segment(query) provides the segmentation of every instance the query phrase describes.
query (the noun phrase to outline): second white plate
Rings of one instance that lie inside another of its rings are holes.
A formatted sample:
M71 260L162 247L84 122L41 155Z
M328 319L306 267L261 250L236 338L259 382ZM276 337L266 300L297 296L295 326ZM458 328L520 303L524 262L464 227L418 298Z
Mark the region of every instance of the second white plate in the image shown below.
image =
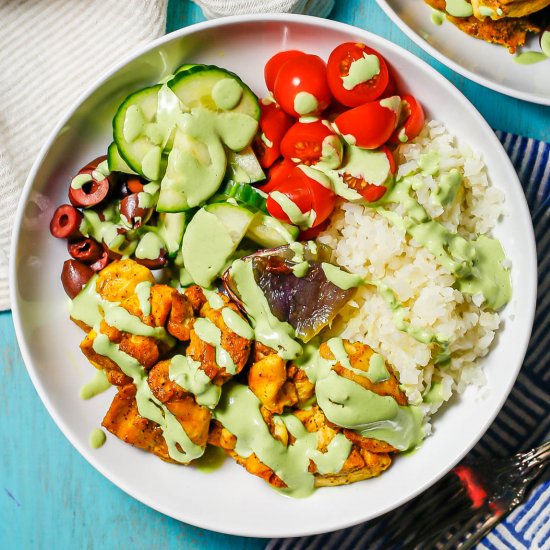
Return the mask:
M464 33L447 20L440 27L431 22L431 8L420 0L377 0L378 4L393 22L410 38L428 53L445 65L474 82L504 94L530 102L546 105L550 105L550 59L533 65L520 65L514 62L514 56L509 54L506 48L488 43L474 38ZM538 37L532 36L523 50L541 50L538 46Z

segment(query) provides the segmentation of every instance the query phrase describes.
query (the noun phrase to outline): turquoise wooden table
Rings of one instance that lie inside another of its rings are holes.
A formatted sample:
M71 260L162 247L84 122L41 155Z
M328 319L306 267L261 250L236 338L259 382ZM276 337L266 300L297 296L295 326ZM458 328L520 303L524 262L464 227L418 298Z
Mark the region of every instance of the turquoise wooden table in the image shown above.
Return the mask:
M170 548L249 549L264 548L266 541L261 539L248 539L217 534L175 521L146 507L125 494L92 468L76 451L56 427L43 406L28 377L17 346L10 312L0 313L0 365L2 376L0 390L0 548L54 548L58 549L81 548ZM413 52L427 61L448 78L474 103L492 127L543 140L550 141L550 109L513 99L488 90L454 73L432 59L393 26L373 0L337 0L337 6L331 15L333 19L358 26L383 36ZM204 19L199 9L189 1L171 0L169 7L167 30L169 32Z

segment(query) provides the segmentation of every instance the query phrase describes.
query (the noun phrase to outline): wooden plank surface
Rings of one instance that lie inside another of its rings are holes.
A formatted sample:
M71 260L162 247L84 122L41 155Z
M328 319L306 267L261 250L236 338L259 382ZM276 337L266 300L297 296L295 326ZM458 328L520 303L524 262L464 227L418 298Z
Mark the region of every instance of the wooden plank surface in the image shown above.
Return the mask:
M2 377L0 388L0 548L43 548L70 549L74 548L197 549L255 549L264 547L266 541L220 535L180 523L149 509L125 494L100 475L77 453L51 420L36 393L26 372L18 350L10 313L1 313L0 318L0 370ZM469 97L493 127L541 139L550 140L550 109L509 98L472 83L433 60L393 26L373 0L338 0L332 18L373 31L403 46L432 64ZM188 0L170 0L167 31L203 20L200 10Z

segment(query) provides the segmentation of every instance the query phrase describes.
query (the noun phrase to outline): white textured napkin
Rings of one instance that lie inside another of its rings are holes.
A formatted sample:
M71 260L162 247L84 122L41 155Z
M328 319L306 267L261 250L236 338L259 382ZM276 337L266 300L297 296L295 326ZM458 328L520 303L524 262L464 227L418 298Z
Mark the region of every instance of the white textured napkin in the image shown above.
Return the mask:
M68 107L93 81L132 50L165 33L167 0L0 0L0 254L0 310L9 309L8 278L8 256L13 217L21 190L31 166L46 138Z
M267 13L287 12L327 17L334 5L334 0L194 0L202 9L205 16L209 18L221 17L240 14Z

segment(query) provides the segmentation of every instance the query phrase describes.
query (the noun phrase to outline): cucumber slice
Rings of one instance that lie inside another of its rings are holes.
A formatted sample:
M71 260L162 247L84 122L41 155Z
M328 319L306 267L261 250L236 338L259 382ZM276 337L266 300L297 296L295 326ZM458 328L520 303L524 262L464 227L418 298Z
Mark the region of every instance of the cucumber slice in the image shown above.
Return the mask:
M204 114L200 113L187 113L182 116L186 118L188 128L192 130L189 135L180 130L176 130L173 146L168 158L167 168L164 177L161 182L161 188L156 211L163 212L181 212L193 207L201 205L215 193L223 180L226 168L226 158L225 151L218 137L214 134L207 144L195 138L191 134L200 133L199 129L212 122Z
M214 203L227 202L228 199L234 199L239 203L255 212L261 210L267 213L266 206L266 196L248 184L246 184L229 181L221 191L221 193L212 198L209 202Z
M252 222L249 226L245 236L252 241L264 248L274 248L288 244L295 241L299 234L299 228L293 225L284 223L266 214L257 213Z
M158 104L158 93L162 86L157 85L132 93L127 97L119 108L113 120L113 129L114 139L121 157L133 171L147 177L142 167L143 160L148 154L155 155L155 150L159 148L162 140L155 136L146 136L147 127L156 120Z
M160 235L165 242L168 255L172 257L176 255L180 249L186 225L186 213L160 213L159 218L158 227Z
M110 172L121 172L129 174L136 174L136 172L131 169L126 162L122 157L115 142L114 142L109 145L108 150L108 165Z
M182 64L182 65L178 67L174 73L174 76L182 72L188 71L190 69L201 65L195 64Z
M207 287L224 271L253 219L254 215L246 209L238 206L220 203L201 208L190 221L184 234L182 244L183 265L195 283Z
M175 75L174 79L169 83L170 87L179 98L184 105L190 109L200 107L215 111L229 111L248 115L258 122L260 115L260 108L257 98L247 85L243 83L237 75L215 66L197 65ZM235 81L242 90L242 94L237 104L228 108L220 107L216 102L212 94L218 82L228 79Z
M237 153L227 148L228 168L226 176L231 180L242 183L253 183L264 180L266 177L264 172L251 146L249 146Z

